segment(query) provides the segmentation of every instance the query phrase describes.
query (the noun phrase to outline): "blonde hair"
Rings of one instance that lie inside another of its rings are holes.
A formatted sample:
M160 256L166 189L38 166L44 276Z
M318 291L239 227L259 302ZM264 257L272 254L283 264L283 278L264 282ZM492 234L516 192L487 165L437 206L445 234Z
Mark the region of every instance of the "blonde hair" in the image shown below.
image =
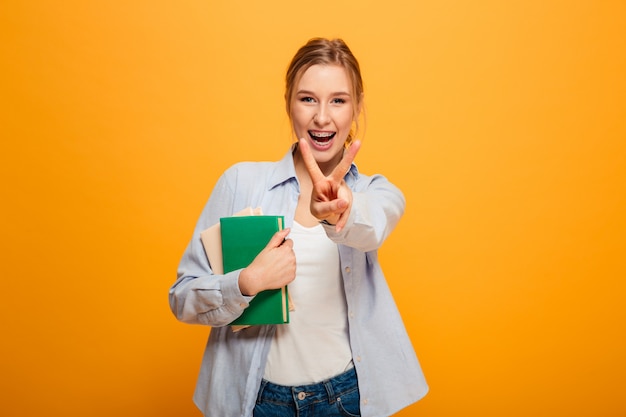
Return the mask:
M353 115L357 131L359 126L358 121L358 117L362 107L363 93L363 83L359 63L345 42L341 39L312 38L298 50L287 69L285 97L287 114L291 119L291 106L296 86L302 76L307 69L314 65L337 65L343 67L346 71L352 83L352 91L354 96L353 105ZM356 132L351 131L346 141L346 145L349 145L352 141Z

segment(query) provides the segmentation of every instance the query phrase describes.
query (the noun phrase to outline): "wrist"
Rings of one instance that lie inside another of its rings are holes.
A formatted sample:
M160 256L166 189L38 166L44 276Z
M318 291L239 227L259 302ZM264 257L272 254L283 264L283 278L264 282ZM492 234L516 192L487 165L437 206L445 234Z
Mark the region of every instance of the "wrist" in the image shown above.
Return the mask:
M255 281L254 277L249 268L245 268L239 273L238 283L241 294L245 296L252 296L257 295L258 291L255 285Z

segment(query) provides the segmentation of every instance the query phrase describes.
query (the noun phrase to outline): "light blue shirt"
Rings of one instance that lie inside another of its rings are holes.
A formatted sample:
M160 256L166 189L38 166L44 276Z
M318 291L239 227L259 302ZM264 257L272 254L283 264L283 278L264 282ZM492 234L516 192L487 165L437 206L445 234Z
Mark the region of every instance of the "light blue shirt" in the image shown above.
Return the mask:
M299 189L291 149L280 162L242 162L231 167L220 177L200 217L191 240L180 262L177 280L170 289L169 298L171 309L178 319L187 323L212 326L203 359L193 401L208 417L251 417L262 378L275 326L254 326L235 333L226 325L242 313L252 298L241 294L238 284L240 270L222 275L213 274L200 238L200 233L223 217L231 215L247 207L261 207L264 214L285 216L286 227L292 226L299 193ZM367 176L359 173L353 164L344 179L353 192L353 203L346 227L338 234L333 226L324 226L327 236L338 245L347 305L350 343L361 397L361 413L363 417L389 416L422 398L428 390L422 371L378 261L377 251L398 222L404 211L405 201L400 190L381 175Z

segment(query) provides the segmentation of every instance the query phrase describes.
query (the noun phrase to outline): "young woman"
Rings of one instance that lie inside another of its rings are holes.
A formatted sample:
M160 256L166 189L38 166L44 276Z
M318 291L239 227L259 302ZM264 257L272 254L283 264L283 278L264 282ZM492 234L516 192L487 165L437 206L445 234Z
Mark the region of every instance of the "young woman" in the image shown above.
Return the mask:
M352 136L363 104L363 85L358 62L343 40L311 39L296 53L287 71L285 99L294 134L298 140L279 162L245 162L234 165L220 177L198 222L192 239L180 263L177 280L170 290L170 306L177 318L184 322L212 326L193 400L206 416L224 417L337 416L388 416L423 397L428 389L416 356L378 262L377 251L404 213L405 201L402 192L381 175L368 176L359 172L353 162L361 143ZM277 234L247 268L220 275L213 273L200 239L200 231L247 207L261 207L264 214L284 215L287 228ZM287 286L295 308L287 325L251 326L236 333L227 325L240 315L256 294L264 290Z

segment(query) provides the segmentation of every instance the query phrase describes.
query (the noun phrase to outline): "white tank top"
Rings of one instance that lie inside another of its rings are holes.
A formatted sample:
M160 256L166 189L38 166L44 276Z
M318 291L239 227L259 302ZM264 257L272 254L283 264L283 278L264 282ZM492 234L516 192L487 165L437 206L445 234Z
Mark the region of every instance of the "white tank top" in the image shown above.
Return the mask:
M316 383L337 375L352 366L352 357L349 342L345 296L340 269L340 263L337 245L327 237L321 225L309 228L294 222L289 237L293 240L297 266L296 279L287 287L296 310L290 312L290 323L277 326L276 334L272 342L264 375L265 379L276 384L291 386Z

